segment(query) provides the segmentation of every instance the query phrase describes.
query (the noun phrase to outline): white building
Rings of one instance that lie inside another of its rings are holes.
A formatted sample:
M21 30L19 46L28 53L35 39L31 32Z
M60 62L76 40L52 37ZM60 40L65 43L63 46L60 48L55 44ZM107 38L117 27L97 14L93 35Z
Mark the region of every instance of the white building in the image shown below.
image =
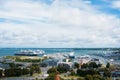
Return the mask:
M70 68L73 68L73 61L72 63L70 59L62 59L64 60L60 62L59 61L57 65L66 66L68 65Z

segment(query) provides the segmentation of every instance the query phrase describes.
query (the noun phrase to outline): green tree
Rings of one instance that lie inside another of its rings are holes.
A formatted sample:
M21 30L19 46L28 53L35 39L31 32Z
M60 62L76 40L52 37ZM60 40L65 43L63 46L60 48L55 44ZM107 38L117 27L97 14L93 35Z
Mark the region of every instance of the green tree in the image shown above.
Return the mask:
M19 68L9 68L11 69L6 69L5 72L5 76L9 77L16 76L21 76L22 74L22 70Z
M70 66L67 64L59 64L57 68L57 71L61 73L64 73L70 70Z
M82 77L86 76L86 71L84 70L78 69L77 71L77 75L82 76Z
M39 66L35 66L35 72L40 73L41 73L41 70Z
M93 77L90 75L86 75L85 78L85 80L93 80Z
M13 69L15 74L14 76L21 76L22 75L22 71L21 68L15 68Z
M110 63L107 63L106 66L106 68L110 68Z
M98 75L100 73L96 70L92 69L88 70L84 70L86 71L86 74L93 75Z
M73 70L70 71L72 76L76 75L75 74L75 71Z
M9 65L12 69L13 68L17 66L13 63L9 63Z
M53 67L51 68L46 72L50 75L44 80L55 80L55 78L56 74L60 73L57 71L57 68Z
M104 80L113 80L111 78L107 78ZM119 80L119 79L118 78L118 80Z
M0 77L2 77L3 72L4 71L0 69Z
M79 68L79 64L77 62L75 63L74 64L74 68Z
M5 76L10 77L14 75L14 71L11 69L5 69L4 74L5 72Z
M93 80L102 80L102 77L99 75L93 75Z
M30 76L32 76L34 72L35 67L33 66L31 66L30 69Z
M67 73L65 72L69 71L69 67L67 70L67 67L64 67L60 66L62 67L57 67L57 71L61 73Z
M84 70L80 69L77 70L77 75L84 77L84 76L89 75L99 75L99 72L97 70L91 69Z
M85 80L84 77L80 77L78 78L76 79L78 80Z
M34 68L34 72L37 73L41 73L41 68L40 70L39 64L32 64L31 68L32 66Z
M47 67L49 65L46 63L41 63L40 66L43 67Z
M22 75L25 75L30 73L29 69L25 68L23 68L22 71Z
M57 72L57 68L53 67L51 68L47 71L48 74L52 73L56 73Z
M55 80L56 73L50 73L49 76L44 80Z
M111 74L109 70L106 71L105 70L103 76L106 77L111 77Z
M98 67L101 67L102 65L103 64L98 64Z
M90 62L89 64L89 68L98 68L98 65L94 62Z
M85 62L82 66L81 64L81 68L84 69L88 68L88 64L86 63L85 65Z

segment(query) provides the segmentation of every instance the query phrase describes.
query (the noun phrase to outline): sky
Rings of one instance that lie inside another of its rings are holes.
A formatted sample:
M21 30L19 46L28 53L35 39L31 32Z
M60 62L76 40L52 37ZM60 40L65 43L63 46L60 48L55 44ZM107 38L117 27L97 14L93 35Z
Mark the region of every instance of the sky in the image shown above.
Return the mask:
M119 48L120 46L120 0L0 0L0 47L29 47L50 48L101 48L110 47L115 48L115 47Z

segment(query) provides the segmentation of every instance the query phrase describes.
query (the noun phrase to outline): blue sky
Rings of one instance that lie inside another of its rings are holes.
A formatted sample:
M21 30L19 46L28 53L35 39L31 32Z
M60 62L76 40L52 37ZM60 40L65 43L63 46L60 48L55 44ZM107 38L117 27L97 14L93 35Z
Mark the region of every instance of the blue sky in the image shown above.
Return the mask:
M86 48L90 48L95 47L93 48L106 47L120 47L120 0L0 0L0 47L35 47L48 48L52 48L67 47L65 48L73 47Z

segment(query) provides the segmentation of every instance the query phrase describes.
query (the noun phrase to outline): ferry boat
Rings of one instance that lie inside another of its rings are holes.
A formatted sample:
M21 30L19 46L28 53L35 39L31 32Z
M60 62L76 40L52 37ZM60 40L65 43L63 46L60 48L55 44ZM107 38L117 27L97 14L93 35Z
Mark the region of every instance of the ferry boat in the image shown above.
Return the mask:
M46 52L42 50L20 50L20 51L15 53L14 55L17 56L37 56L42 55Z

